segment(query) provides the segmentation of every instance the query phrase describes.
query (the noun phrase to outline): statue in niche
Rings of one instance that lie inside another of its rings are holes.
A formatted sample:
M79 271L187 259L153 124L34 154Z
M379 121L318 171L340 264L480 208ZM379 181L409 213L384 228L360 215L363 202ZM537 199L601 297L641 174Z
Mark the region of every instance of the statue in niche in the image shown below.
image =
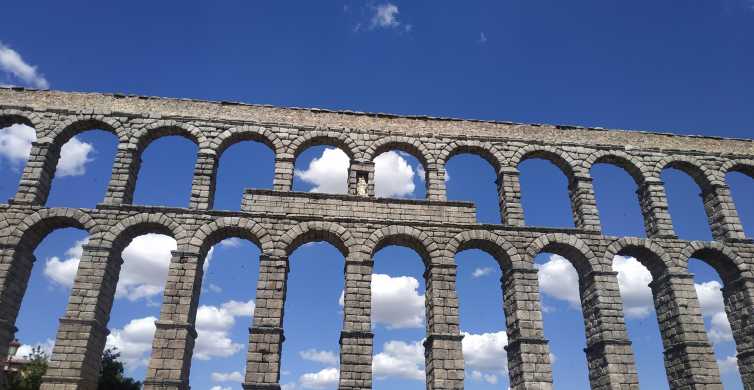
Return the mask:
M362 196L368 196L368 186L366 178L363 176L358 176L357 181L357 188L356 186L357 191L357 195Z

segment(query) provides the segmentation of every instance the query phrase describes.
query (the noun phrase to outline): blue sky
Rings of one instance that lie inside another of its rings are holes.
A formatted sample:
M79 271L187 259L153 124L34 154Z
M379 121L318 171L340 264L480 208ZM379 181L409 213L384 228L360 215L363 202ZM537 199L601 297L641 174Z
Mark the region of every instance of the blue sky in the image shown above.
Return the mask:
M495 1L491 2L240 2L171 4L131 2L117 5L94 2L14 2L3 7L8 17L0 26L0 83L77 91L115 92L354 110L642 129L734 137L752 137L754 89L754 4L750 0L601 2ZM301 246L292 256L281 383L288 389L333 388L337 374L337 352L341 318L343 256L329 244L317 243ZM197 323L199 336L192 369L191 388L213 390L239 387L253 305L259 249L247 241L229 240L215 246L206 274ZM419 256L406 248L388 247L376 254L374 283L375 389L423 388L423 267ZM469 389L506 388L504 320L499 268L490 256L474 250L458 254L458 291ZM166 236L138 237L123 254L126 261L110 323L110 344L120 346L131 375L142 380L173 241ZM37 261L17 324L19 339L27 345L48 343L63 312L85 232L67 229L53 232L36 248ZM546 331L554 357L555 384L559 388L587 388L587 368L582 351L585 343L575 276L567 260L544 253L538 259ZM117 142L104 131L78 134L63 150L48 206L92 207L102 200ZM634 344L642 387L666 389L659 333L646 283L652 278L634 259L616 258L613 268L619 271L629 331ZM168 137L153 142L145 152L134 203L187 206L196 147L186 139ZM531 159L520 166L526 224L540 226L573 226L564 176L552 164ZM222 156L216 209L238 209L243 188L271 188L273 152L261 144L245 142L233 146ZM644 236L632 178L619 168L599 164L591 173L606 234ZM732 358L736 351L720 305L719 276L700 260L690 266L727 389L742 389ZM499 223L494 170L477 156L460 155L447 164L449 198L476 202L480 222ZM319 146L306 150L296 162L295 191L343 192L347 157L333 148ZM684 174L670 169L664 173L674 225L682 239L711 239L697 186ZM419 162L409 154L390 152L377 159L377 192L384 196L423 198L425 194ZM34 132L18 126L0 130L0 200L13 197ZM727 176L748 236L754 236L754 181L739 174Z

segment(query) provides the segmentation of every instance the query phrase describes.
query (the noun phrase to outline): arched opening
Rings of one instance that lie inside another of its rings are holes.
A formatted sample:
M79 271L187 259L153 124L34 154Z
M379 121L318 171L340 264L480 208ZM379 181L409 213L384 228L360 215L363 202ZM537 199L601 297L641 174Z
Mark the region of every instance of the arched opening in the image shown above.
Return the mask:
M275 157L274 152L270 147L261 142L255 141L242 141L234 144L221 152L218 162L214 208L224 210L240 210L241 200L245 190L250 188L265 189L272 189L274 174Z
M496 183L497 179L497 170L494 165L479 155L470 153L461 153L453 156L446 164L445 180L447 191L447 199L452 200L473 201L477 208L477 221L481 223L499 224L501 220L498 191Z
M525 157L518 166L520 174L521 200L526 226L570 227L574 227L574 221L570 198L568 173L555 163L549 155L540 155L534 154L529 157Z
M280 383L285 386L324 389L333 389L338 387L339 373L339 347L338 342L343 322L342 296L344 287L344 258L347 254L339 240L316 234L311 234L296 241L290 249L289 261L290 267L287 288L284 320L285 338L282 354Z
M209 388L216 386L223 388L243 381L245 369L245 357L255 304L255 288L259 275L259 257L261 253L257 245L250 241L230 234L224 234L211 241L217 241L207 253L204 264L205 268L196 320L197 337L193 352L190 383L193 388Z
M79 133L67 140L62 146L52 182L50 194L47 201L47 207L68 207L93 208L102 201L107 190L119 141L112 131L93 128Z
M554 388L561 388L586 389L590 388L587 361L582 352L586 344L584 328L584 318L582 314L579 280L579 275L573 264L571 256L566 257L561 253L548 252L552 248L546 248L535 257L535 266L538 270L538 275L541 298L545 336L549 342Z
M152 349L152 342L155 335L155 321L159 319L163 295L173 251L177 249L177 244L174 238L165 234L168 229L144 227L138 229L138 233L126 237L122 242L125 246L119 254L123 261L120 270L108 326L111 332L107 337L106 348L116 348L120 354L120 361L124 363L126 375L140 380L146 376L146 371ZM116 254L119 248L115 247Z
M465 389L509 388L506 347L508 342L505 324L505 314L503 308L503 295L501 287L502 270L500 263L490 254L474 245L457 253L455 257L457 266L456 281L459 304L459 313L461 329L463 336L463 353L465 368Z
M745 232L746 237L754 237L754 202L749 201L754 198L754 179L754 166L736 166L726 174L726 181L730 189L733 200Z
M177 207L187 207L190 199L194 169L196 163L197 153L196 143L185 135L174 135L168 134L150 142L141 154L141 166L139 170L134 197L134 204Z
M18 282L22 284L20 293L23 297L15 324L18 329L15 335L22 345L14 357L18 359L26 359L32 348L39 346L49 359L55 340L60 318L64 315L70 291L77 273L79 261L83 251L82 246L88 242L88 232L77 228L61 228L51 232L34 248L28 248L34 253L31 258L19 252L19 256L30 260L37 259L34 266L24 272L29 272L28 285L23 277Z
M31 123L23 118L5 117L0 117L0 171L2 179L0 179L0 202L5 203L9 199L14 198L16 192L23 172L31 151L31 145L37 138L35 129L31 127Z
M405 246L397 246L398 242L388 242L386 246L378 247L373 256L374 264L371 285L372 299L372 327L374 333L372 371L373 389L423 388L426 380L425 367L425 356L423 342L426 336L425 330L426 324L425 303L426 283L424 279L424 260L419 253Z
M679 238L689 240L713 240L708 219L701 196L702 184L701 174L688 164L678 164L671 164L663 170L661 176L665 186L668 202L668 207L676 234Z
M390 145L389 147L381 148L374 157L374 185L375 197L388 198L399 198L422 199L427 198L427 181L426 162L416 149L397 145Z
M348 172L350 164L350 158L348 154L341 149L334 146L319 145L308 147L296 156L293 183L293 190L298 191L339 194L344 194L348 193Z
M607 235L644 237L646 236L643 217L637 194L638 186L641 182L640 174L637 169L632 173L624 167L629 163L622 164L620 160L611 160L606 158L597 161L590 170L590 174L593 179L593 185L597 204L601 220L603 233Z

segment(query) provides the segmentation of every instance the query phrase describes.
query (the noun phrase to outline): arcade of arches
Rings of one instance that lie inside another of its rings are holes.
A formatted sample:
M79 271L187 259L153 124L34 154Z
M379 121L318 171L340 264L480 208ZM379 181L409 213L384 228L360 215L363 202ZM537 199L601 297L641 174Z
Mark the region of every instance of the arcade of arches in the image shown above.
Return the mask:
M721 389L720 375L704 325L687 261L692 258L703 259L720 274L726 309L736 343L740 374L746 389L754 387L754 243L745 236L725 178L728 172L754 173L754 142L567 127L381 115L113 95L0 89L0 128L19 122L34 127L38 133L14 198L0 206L0 355L6 357L38 243L51 231L65 227L81 228L89 233L66 311L61 319L43 389L94 389L125 245L145 232L169 235L176 239L145 382L145 389L188 389L203 262L211 246L230 236L248 239L260 248L256 309L250 330L244 382L245 389L279 389L284 307L290 253L309 241L328 241L344 256L344 315L340 337L340 389L371 389L373 336L371 325L370 288L374 253L389 245L413 248L423 261L426 290L426 385L428 389L461 389L464 384L464 366L459 325L455 254L466 249L482 249L500 264L508 340L508 372L511 389L552 389L553 384L548 342L544 335L535 256L546 251L569 259L578 273L586 336L585 352L592 389L639 389L638 379L612 260L617 255L636 257L652 274L652 290L663 342L665 366L670 389ZM106 195L94 209L45 207L62 144L80 132L95 128L112 132L119 142ZM143 150L155 139L176 134L195 142L198 150L188 208L134 205L133 196ZM547 159L567 176L574 228L525 227L518 164L530 158ZM261 141L275 153L272 190L246 189L238 212L213 208L218 162L225 149L242 140ZM590 173L592 165L605 162L625 169L636 182L646 238L603 236ZM478 224L474 204L446 200L445 162L462 153L479 154L497 171L500 224ZM713 241L686 241L676 237L660 173L666 168L682 169L700 186ZM317 145L334 145L349 155L348 193L340 195L291 192L296 158L306 148ZM425 169L426 199L395 199L374 197L374 158L388 150L402 150L416 157Z

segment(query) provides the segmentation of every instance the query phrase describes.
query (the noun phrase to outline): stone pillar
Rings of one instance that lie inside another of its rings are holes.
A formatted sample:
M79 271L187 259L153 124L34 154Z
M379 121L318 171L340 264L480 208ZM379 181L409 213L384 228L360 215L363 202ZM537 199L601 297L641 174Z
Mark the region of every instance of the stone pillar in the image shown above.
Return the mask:
M501 219L503 224L511 226L525 226L524 214L521 202L521 198L520 175L519 170L515 167L503 167L498 173L498 177L496 182L498 189L499 206L501 214Z
M644 220L646 234L648 238L676 238L668 208L668 204L664 184L659 178L647 178L644 182L640 184L637 193Z
M671 390L680 389L722 389L719 371L713 350L709 342L694 286L693 275L686 273L675 273L667 272L653 280L650 284L654 298L658 321L663 341L666 372Z
M601 232L601 224L591 177L582 177L574 176L569 183L569 190L573 215L576 228L586 230Z
M351 195L355 195L373 197L375 196L374 189L374 163L370 161L356 161L352 160L350 164L348 182L348 193Z
M41 390L93 390L97 388L101 359L108 333L106 326L112 306L117 282L122 262L119 256L111 256L111 248L91 244L85 245L67 307L58 329L54 348Z
M749 390L754 388L754 278L750 277L742 277L734 281L728 283L722 290L725 303L726 312L728 317L736 344L739 371L745 389Z
M551 390L553 386L552 372L548 342L544 337L543 322L540 301L537 270L526 268L513 268L505 271L501 280L504 294L504 307L508 340L507 352L510 387L513 390Z
M708 218L709 223L712 234L715 240L725 241L726 240L744 240L745 236L743 228L728 185L720 184L702 191L701 195Z
M189 208L200 210L208 210L213 208L214 197L217 167L218 161L214 151L210 150L203 150L198 153L192 183L192 187Z
M20 299L25 289L25 285L18 285L24 280L19 280L12 272L11 266L13 261L14 254L14 250L12 246L0 246L0 361L5 362L8 354L9 343L14 339L16 331L15 322L20 304ZM3 387L7 382L4 370L0 370L0 388L5 388ZM29 264L28 269L30 272L34 259L32 255L28 260Z
M593 271L583 277L580 282L581 301L586 333L587 346L584 350L586 354L589 370L589 377L592 390L639 390L638 374L636 369L634 356L624 321L623 308L616 272L599 272Z
M275 161L274 170L273 189L276 191L292 191L292 184L293 180L295 159L292 157L284 157L276 156Z
M159 321L155 322L156 330L153 341L151 356L144 384L144 390L188 390L191 363L193 350L197 334L195 328L196 315L203 276L203 257L197 253L173 251L167 281L165 286Z
M127 144L121 143L118 148L114 162L111 177L103 203L110 205L115 205L132 204L138 172L141 164L141 159L136 149Z
M47 201L58 160L59 160L61 145L56 145L52 143L47 143L33 142L29 158L25 166L18 188L16 195L12 202L16 204L23 204L44 205Z
M372 373L373 335L371 331L371 283L373 267L373 262L369 260L362 261L347 259L345 266L344 312L343 325L340 338L340 372L339 389L372 389Z
M445 178L445 166L435 162L428 162L426 169L426 174L425 181L427 185L426 192L428 200L441 201L447 201L447 192Z
M462 348L462 336L460 332L458 313L458 300L456 292L456 267L452 264L429 264L424 276L426 281L426 305L428 334L424 343L427 381L426 385L427 389L463 389L464 383L464 366Z
M250 332L245 379L242 386L246 390L259 390L280 389L279 382L282 344L284 340L283 319L287 285L287 277L289 269L287 256L276 256L260 255L259 278L256 295L256 305L253 322Z

